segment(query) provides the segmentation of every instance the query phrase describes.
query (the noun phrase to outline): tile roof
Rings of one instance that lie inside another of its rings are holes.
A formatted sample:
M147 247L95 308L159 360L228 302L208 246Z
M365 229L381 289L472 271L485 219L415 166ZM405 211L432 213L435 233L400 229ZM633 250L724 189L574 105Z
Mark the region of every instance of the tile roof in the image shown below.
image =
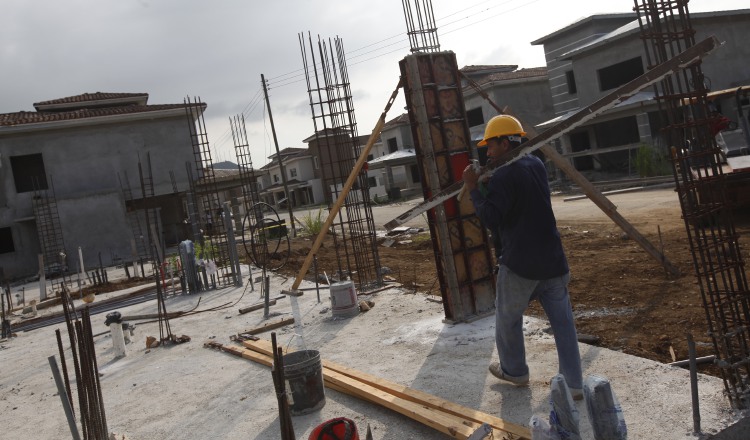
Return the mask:
M462 73L466 73L483 72L489 70L514 70L519 67L516 65L468 65L459 69Z
M185 108L185 104L164 104L162 105L134 105L98 108L73 110L74 111L50 112L28 112L24 111L12 113L0 114L0 126L15 126L28 124L54 122L121 115L153 112L172 109Z
M147 100L149 95L146 93L114 93L97 92L93 93L88 93L45 101L37 102L33 104L35 107L40 106L56 104L60 104L77 103L94 101L123 99L134 98L144 98Z
M543 67L538 67L522 69L511 72L504 72L492 74L482 78L477 81L479 85L491 82L506 81L518 79L524 79L542 77L546 77L548 73L546 65Z
M384 124L382 128L383 130L400 125L407 124L409 124L409 120L407 112L402 114L388 121Z

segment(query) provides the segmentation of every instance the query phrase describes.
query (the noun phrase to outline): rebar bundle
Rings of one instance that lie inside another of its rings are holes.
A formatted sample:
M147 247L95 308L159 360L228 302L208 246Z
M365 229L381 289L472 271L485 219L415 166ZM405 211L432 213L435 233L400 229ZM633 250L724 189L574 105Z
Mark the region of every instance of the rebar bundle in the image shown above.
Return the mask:
M440 46L437 31L431 0L416 0L413 6L410 0L402 0L402 5L405 17L411 52L440 52Z
M299 38L305 72L315 134L315 144L318 149L323 184L328 202L338 198L362 148L358 139L356 122L342 39L336 37L334 45L318 39L317 50L320 60L316 59L312 38L308 35L309 53L307 52L304 34L300 33ZM366 171L362 171L358 177L352 190L348 194L334 224L334 236L340 281L349 277L356 280L359 290L367 290L382 284L382 278ZM337 244L342 239L342 245Z
M105 440L109 438L105 409L99 375L90 316L89 307L85 307L81 314L80 318L77 317L67 290L63 287L61 295L66 324L68 331L76 381L78 402L79 407L77 412L79 419L84 440ZM68 401L71 411L74 406L73 392L71 387L59 329L56 334L64 381Z
M49 179L49 189L44 182L43 189L35 189L32 199L32 205L37 228L37 232L42 253L44 257L44 267L45 273L49 275L54 272L63 272L67 271L67 264L65 258L65 248L62 229L58 210L56 197L51 177ZM35 183L34 187L38 188L43 185Z
M737 408L746 408L750 403L750 295L740 246L732 215L732 207L727 198L727 180L722 167L722 155L710 128L716 117L710 113L707 98L707 82L698 60L678 73L667 77L654 88L663 122L663 138L672 151L674 177L693 258L693 263L705 310L710 335L727 394L732 405ZM686 0L657 1L653 0L635 1L635 5L649 68L666 60L685 49L695 45L695 32L692 27Z
M196 179L189 171L190 190L195 198L193 207L198 208L189 213L193 222L197 217L199 223L205 226L202 232L194 239L200 245L203 260L216 265L216 274L211 276L211 283L215 288L217 283L222 286L237 284L240 275L233 270L228 245L228 239L223 219L223 210L216 181L215 172L203 114L206 105L198 99L192 99L188 97L185 101L185 105L197 174ZM208 284L207 278L204 284Z

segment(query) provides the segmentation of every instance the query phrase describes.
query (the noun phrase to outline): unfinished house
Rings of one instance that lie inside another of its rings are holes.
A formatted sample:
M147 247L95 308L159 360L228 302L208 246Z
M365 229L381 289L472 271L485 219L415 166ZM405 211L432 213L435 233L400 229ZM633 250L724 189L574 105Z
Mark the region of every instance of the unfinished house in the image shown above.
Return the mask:
M373 146L372 152L368 157L368 182L371 199L375 201L396 200L421 194L422 190L415 149L408 114L403 114L384 123L380 136L380 141Z
M187 187L186 162L194 162L184 104L149 105L147 93L107 93L97 92L35 103L35 110L0 114L0 263L8 279L38 273L40 254L44 255L44 265L49 273L78 267L78 247L82 249L85 265L109 264L132 260L134 246L145 248L146 224L133 231L138 211L147 209L157 213L157 238L168 245L186 238L182 192ZM152 197L145 197L143 185L147 186Z
M262 201L278 209L286 207L287 203L283 181L281 174L283 165L283 169L286 173L286 183L290 195L292 207L296 207L322 203L324 198L322 185L319 175L320 163L317 157L313 156L311 152L304 148L283 148L279 153L268 157L271 161L257 171L260 181L259 194Z
M588 17L534 41L531 45L543 45L546 56L549 84L553 102L554 117L536 127L542 129L565 119L575 111L591 104L603 96L645 72L646 62L638 22L634 13L596 15ZM661 128L656 115L658 108L653 92L647 89L616 106L601 116L562 137L559 148L564 156L572 160L577 169L595 180L599 173L619 176L669 174L669 165L665 160L667 148L659 134ZM750 27L750 9L690 14L697 41L714 34L724 45L702 61L708 90L717 91L750 84L750 65L746 62L750 54L750 48L746 44ZM729 115L737 114L730 95L726 100L716 100L717 107Z
M476 143L483 139L485 123L498 113L492 106L477 90L477 86L495 103L502 108L507 107L507 111L521 120L528 131L532 126L550 119L554 115L551 92L549 87L547 67L524 68L520 69L514 65L508 66L501 65L497 66L466 66L459 70L463 76L462 85L466 114L472 141ZM486 149L480 147L479 152L482 160Z

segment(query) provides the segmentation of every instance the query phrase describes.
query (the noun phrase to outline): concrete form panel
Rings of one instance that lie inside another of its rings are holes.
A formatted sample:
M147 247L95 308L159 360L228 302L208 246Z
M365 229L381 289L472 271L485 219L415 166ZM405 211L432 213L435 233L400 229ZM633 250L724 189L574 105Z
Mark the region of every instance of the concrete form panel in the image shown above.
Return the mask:
M411 55L401 62L402 76L406 79L405 92L421 176L423 180L423 194L426 198L460 180L462 172L471 159L477 155L475 146L471 145L460 81L455 55L451 52ZM495 291L494 286L493 263L486 231L476 216L470 198L464 197L461 202L453 198L428 212L438 275L447 320L466 321L489 312L494 306Z

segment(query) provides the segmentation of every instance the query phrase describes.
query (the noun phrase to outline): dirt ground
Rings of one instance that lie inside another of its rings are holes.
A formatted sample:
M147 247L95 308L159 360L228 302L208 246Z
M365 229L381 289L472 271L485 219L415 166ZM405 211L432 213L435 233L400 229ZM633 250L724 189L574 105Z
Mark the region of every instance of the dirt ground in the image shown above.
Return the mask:
M630 214L627 219L681 271L681 276L671 276L633 240L611 221L599 222L557 221L571 269L570 293L579 334L596 337L596 345L664 363L688 359L687 334L693 334L698 357L714 354L712 343L707 334L707 321L693 267L685 227L678 210L666 213L673 221L665 223L665 211L657 210ZM392 247L378 246L381 265L391 269L389 276L402 285L414 288L416 292L440 298L440 289L437 279L432 247L428 231L417 235L394 237L397 241ZM309 238L292 239L292 257L281 272L292 278L296 276L312 244ZM318 253L318 267L330 274L335 270L335 255L332 242L326 241ZM719 376L718 370L709 363L698 367L703 374ZM739 233L750 232L750 222L741 219L735 223ZM527 312L533 316L545 316L541 306L535 301Z

